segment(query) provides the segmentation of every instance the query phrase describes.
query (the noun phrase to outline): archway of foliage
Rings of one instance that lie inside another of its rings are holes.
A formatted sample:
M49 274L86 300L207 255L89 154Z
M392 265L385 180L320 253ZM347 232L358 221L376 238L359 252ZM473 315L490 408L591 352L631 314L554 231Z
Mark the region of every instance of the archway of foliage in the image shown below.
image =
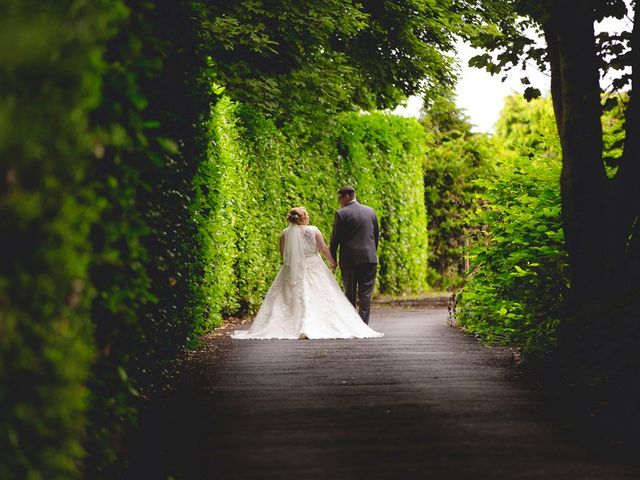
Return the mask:
M404 95L451 85L451 41L467 12L459 2L339 2L331 0L308 2L247 2L27 1L9 0L0 7L0 65L3 81L0 106L0 210L3 259L0 265L0 377L5 388L0 392L0 478L120 478L138 412L161 386L172 359L223 314L254 310L278 262L270 235L277 231L286 205L306 203L320 227L327 233L338 183L355 182L364 201L377 208L384 221L380 288L387 291L418 290L425 286L425 219L419 163L422 133L417 123L376 114L343 113L363 108L393 106ZM223 88L242 104L235 106L218 95Z

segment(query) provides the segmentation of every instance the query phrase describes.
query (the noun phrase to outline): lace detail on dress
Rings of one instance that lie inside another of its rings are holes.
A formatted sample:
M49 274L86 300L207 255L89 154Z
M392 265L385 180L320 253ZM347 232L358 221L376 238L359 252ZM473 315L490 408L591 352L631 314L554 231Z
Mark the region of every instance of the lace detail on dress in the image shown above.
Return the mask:
M318 252L316 237L316 233L318 230L318 228L314 226L304 226L305 251L305 255L308 256L319 253Z

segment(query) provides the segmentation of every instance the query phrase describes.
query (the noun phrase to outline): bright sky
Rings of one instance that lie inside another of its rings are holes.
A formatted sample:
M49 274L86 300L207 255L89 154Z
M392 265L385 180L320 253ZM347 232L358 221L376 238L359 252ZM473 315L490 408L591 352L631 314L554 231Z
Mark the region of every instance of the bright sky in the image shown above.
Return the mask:
M550 78L539 70L535 64L527 65L527 69L524 73L521 69L509 71L504 84L501 80L503 74L491 76L486 70L469 67L468 62L470 58L483 52L476 50L465 44L460 43L458 47L459 59L461 74L456 90L456 104L465 111L470 118L471 122L475 126L474 130L481 132L494 132L495 124L498 118L506 97L516 92L522 94L526 87L521 83L520 79L525 76L531 81L531 85L541 90L544 96L550 89Z
M472 56L482 53L461 42L457 46L460 75L456 90L456 104L466 113L477 132L495 132L494 128L506 97L515 92L522 94L525 88L520 81L521 77L527 76L533 85L538 88L545 94L549 89L549 78L540 72L535 65L528 65L525 74L520 69L509 72L507 80L503 83L501 79L502 75L491 76L486 70L469 67L468 62ZM405 116L413 116L418 117L422 106L422 100L418 97L410 97L405 107L398 107L393 113Z
M495 133L495 125L503 105L505 98L515 92L522 94L526 87L520 82L520 78L525 76L529 78L533 86L541 90L544 95L548 93L550 80L548 76L539 71L534 63L528 65L525 73L518 69L511 70L505 83L501 82L502 74L492 76L483 69L469 67L468 62L471 57L483 52L474 50L469 45L459 42L457 46L460 75L456 90L456 104L463 109L473 125L476 132ZM422 101L420 97L409 97L406 107L399 107L393 111L398 115L419 117ZM609 18L604 21L595 25L596 34L602 30L619 31L630 25L631 18L619 20ZM609 84L611 79L604 78L601 83L603 87ZM538 44L543 45L543 41L539 39Z

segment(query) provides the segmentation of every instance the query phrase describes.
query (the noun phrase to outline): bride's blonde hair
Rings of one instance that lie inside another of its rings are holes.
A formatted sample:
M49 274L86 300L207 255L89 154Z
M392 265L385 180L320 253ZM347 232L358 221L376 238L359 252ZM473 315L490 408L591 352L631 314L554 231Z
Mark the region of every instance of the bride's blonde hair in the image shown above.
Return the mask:
M299 225L303 222L305 218L308 218L308 213L304 207L294 207L289 210L287 217L288 222L293 223Z

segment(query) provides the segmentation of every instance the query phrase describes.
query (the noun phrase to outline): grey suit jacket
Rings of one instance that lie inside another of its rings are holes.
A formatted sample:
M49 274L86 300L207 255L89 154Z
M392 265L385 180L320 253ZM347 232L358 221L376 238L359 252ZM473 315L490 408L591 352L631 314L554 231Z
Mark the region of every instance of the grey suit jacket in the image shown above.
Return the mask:
M339 266L351 266L369 263L378 263L377 250L379 239L379 228L377 218L373 209L354 201L335 212L334 224L330 242L330 251L335 260L339 248Z

